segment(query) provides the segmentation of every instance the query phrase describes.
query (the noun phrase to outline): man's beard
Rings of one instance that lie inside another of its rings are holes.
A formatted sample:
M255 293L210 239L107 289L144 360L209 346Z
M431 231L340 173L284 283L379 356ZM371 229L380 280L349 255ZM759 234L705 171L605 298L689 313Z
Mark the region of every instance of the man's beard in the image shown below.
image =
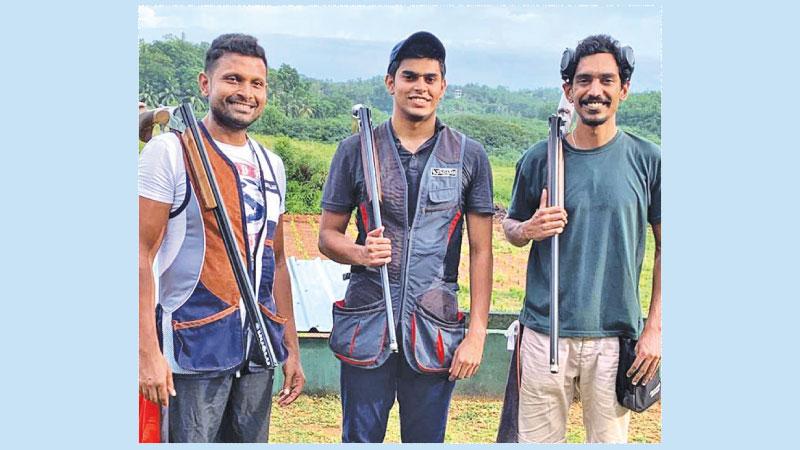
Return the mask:
M257 116L251 120L240 120L227 113L225 109L215 105L211 105L211 111L215 121L225 128L233 130L245 130L261 116Z
M579 114L582 123L587 126L592 127L596 127L604 124L608 119L608 117L596 118L586 118Z
M604 124L608 119L609 115L599 118L588 117L584 117L579 109L578 114L583 124L590 127L596 127ZM599 96L591 96L580 101L580 106L583 107L592 102L597 102L604 103L607 107L611 107L611 101L607 99L603 98Z

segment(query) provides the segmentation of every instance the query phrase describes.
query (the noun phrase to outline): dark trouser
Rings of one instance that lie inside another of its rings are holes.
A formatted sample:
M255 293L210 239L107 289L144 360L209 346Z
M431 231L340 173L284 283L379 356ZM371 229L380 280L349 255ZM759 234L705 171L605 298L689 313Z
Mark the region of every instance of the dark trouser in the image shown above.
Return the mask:
M273 371L269 370L261 373L245 374L238 378L234 375L205 379L174 376L174 384L177 396L170 398L169 413L169 442L217 442L264 443L268 442L269 423L272 399Z
M440 443L444 441L449 405L455 383L448 381L447 375L422 375L412 371L401 353L392 355L381 367L373 369L363 369L342 363L340 376L343 417L342 428L342 442L382 442L385 435L389 413L396 396L399 405L401 436L402 442Z

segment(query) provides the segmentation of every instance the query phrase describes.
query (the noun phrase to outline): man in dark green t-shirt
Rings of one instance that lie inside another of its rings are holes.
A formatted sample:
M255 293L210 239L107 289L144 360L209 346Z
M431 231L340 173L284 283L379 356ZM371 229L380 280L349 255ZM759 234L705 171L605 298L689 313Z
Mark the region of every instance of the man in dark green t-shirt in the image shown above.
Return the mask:
M646 382L655 375L661 356L660 227L660 149L655 144L616 128L615 112L628 95L633 67L632 49L622 48L611 36L597 35L581 40L562 72L564 93L578 115L577 127L563 140L565 176L564 208L546 206L546 140L527 150L518 163L510 207L503 225L507 239L516 246L532 244L528 263L525 304L519 320L525 326L520 349L521 370L518 442L557 442L565 439L567 413L576 388L580 390L587 442L626 442L630 412L618 404L615 394L615 378L619 357L619 335L638 339L636 360L628 372L635 383ZM550 238L560 234L560 322L559 359L563 367L556 375L549 372L549 314ZM638 289L648 223L652 227L656 244L651 303L647 323L643 325Z

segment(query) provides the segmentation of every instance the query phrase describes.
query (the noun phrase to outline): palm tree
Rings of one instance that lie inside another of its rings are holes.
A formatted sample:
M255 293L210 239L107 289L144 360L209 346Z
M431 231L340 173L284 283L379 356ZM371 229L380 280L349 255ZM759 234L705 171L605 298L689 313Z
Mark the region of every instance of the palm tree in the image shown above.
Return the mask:
M298 117L303 118L308 118L313 116L315 111L314 110L311 106L304 104L302 105L298 105L297 109L297 113Z

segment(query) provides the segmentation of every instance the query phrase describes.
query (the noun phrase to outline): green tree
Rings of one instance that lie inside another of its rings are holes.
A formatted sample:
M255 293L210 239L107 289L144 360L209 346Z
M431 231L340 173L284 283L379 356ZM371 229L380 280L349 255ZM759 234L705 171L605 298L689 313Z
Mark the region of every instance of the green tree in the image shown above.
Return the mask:
M163 40L147 43L140 39L139 44L139 85L140 99L144 100L149 106L166 105L173 105L184 100L189 100L196 106L204 106L197 84L197 76L203 70L204 56L209 44L205 43L195 44L169 34Z

